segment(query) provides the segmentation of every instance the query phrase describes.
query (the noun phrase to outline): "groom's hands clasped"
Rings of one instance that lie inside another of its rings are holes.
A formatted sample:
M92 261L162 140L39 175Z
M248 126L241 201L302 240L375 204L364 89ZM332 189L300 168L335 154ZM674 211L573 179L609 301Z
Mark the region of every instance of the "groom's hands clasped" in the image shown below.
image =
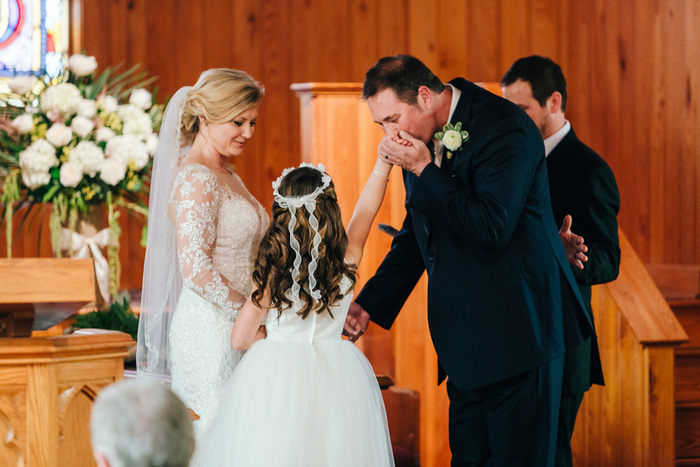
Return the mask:
M381 157L387 162L412 172L417 175L420 175L425 167L431 163L431 154L426 144L404 131L400 131L398 135L392 136L385 136L381 141L378 147L378 151Z

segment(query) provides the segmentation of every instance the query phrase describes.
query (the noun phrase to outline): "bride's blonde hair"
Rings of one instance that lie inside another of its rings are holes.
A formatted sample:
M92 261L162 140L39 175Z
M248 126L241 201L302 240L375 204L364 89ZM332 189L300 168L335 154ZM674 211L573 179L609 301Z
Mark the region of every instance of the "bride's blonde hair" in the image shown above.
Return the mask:
M264 94L264 87L245 72L238 70L223 68L216 68L203 72L195 85L188 93L181 117L180 138L180 147L191 146L199 130L200 117L209 122L215 124L230 122L240 114L257 105Z

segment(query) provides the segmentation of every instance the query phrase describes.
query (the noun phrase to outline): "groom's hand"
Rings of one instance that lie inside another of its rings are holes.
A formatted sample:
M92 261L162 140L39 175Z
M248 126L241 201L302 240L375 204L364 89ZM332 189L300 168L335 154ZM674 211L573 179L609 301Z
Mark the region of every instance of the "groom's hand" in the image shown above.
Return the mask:
M355 342L366 330L369 324L370 316L359 304L352 302L349 309L344 326L343 335L346 335L351 342Z
M431 158L430 151L424 143L406 132L402 131L396 137L385 136L380 143L378 148L379 154L383 156L386 162L396 165L417 175L420 175L425 167L431 163Z

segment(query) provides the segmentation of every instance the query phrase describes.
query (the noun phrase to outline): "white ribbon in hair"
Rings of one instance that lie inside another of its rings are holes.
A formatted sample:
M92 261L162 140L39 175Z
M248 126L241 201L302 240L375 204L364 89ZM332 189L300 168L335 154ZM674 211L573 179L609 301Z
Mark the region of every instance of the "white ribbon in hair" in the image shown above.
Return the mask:
M107 260L102 253L102 248L106 247L109 243L110 237L110 229L106 228L98 232L93 236L89 237L77 232L72 232L68 228L63 228L61 232L61 240L60 247L65 250L69 249L72 243L73 258L80 259L92 257L94 261L96 277L100 292L105 301L109 302L110 298L109 287L109 265Z
M314 233L311 257L308 268L309 293L317 301L321 299L321 293L316 288L317 282L314 275L318 262L318 248L321 242L321 237L318 231L319 226L318 220L314 214L316 203L316 198L329 186L331 179L325 172L325 168L321 163L317 166L303 162L299 167L308 167L318 170L322 175L322 184L311 193L298 197L288 197L280 195L279 186L282 180L293 168L285 169L277 180L273 184L273 192L275 201L280 207L290 210L290 220L288 226L290 236L290 245L295 253L294 268L292 272L293 283L292 288L292 299L294 311L301 311L300 291L301 287L298 282L301 262L300 246L294 235L294 229L296 225L296 210L305 207L309 214L309 223Z

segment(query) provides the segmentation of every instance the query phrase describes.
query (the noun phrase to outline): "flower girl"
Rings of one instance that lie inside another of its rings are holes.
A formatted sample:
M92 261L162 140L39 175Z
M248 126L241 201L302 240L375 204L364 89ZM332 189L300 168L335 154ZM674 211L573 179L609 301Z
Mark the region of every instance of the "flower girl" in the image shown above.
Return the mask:
M379 158L357 203L346 234L332 181L322 165L301 164L298 168L286 169L274 184L273 221L260 246L253 273L254 290L235 323L231 338L234 349L249 349L226 385L215 420L204 447L204 465L263 466L394 466L384 404L372 367L359 349L341 336L356 280L356 272L370 228L383 199L391 167Z

